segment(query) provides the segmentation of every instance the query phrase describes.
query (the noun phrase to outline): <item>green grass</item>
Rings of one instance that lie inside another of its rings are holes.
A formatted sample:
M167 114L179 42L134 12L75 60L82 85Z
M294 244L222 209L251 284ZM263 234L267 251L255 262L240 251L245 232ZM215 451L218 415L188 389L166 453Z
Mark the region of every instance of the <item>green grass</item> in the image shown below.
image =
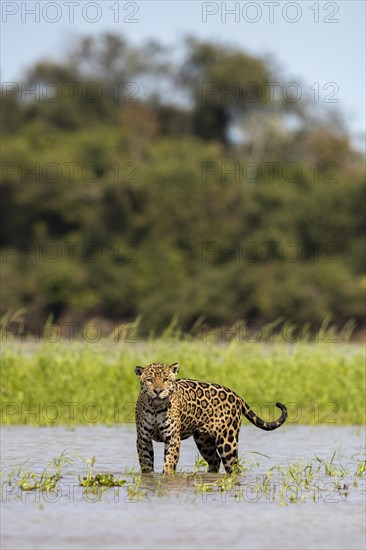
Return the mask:
M172 476L156 475L144 475L126 470L123 478L104 473L94 473L96 458L86 459L76 455L70 455L64 451L60 457L53 459L43 471L36 473L26 467L27 461L21 465L1 474L4 485L12 489L19 488L21 492L62 493L65 473L70 485L70 472L75 479L75 469L80 470L80 461L84 462L84 476L78 475L78 486L82 488L83 499L93 502L99 501L108 490L121 488L128 500L134 502L154 496L163 497L175 492L176 496L202 496L203 502L207 502L207 493L219 494L222 501L226 501L226 495L233 498L238 502L244 500L255 502L263 498L270 502L276 502L283 506L308 500L330 502L339 502L339 498L347 499L350 492L354 492L360 486L362 492L366 461L357 459L351 466L346 468L335 460L336 450L329 461L315 457L305 462L301 460L291 463L274 465L267 471L261 468L259 462L242 458L233 474L207 474L201 459L197 461L193 472L182 472ZM20 496L15 489L11 494ZM91 501L87 494L94 495Z
M134 421L134 407L140 385L132 367L138 364L143 366L152 362L180 363L179 377L194 378L223 384L238 392L262 418L272 420L280 414L273 403L280 401L287 405L289 413L288 423L340 425L345 424L363 424L365 420L364 400L365 376L363 349L355 345L323 343L287 345L283 344L241 343L219 344L170 338L162 338L138 343L103 341L94 344L83 344L79 342L64 344L41 343L32 345L10 342L3 344L1 367L1 423L9 425L23 424L36 425L68 425L101 423L110 424Z

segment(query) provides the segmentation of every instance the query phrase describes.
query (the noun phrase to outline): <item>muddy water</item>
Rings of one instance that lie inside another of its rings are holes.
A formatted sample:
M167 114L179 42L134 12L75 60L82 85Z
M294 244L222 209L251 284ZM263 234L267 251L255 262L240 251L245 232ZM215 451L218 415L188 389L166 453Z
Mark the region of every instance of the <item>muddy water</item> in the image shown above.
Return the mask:
M183 548L206 549L360 549L365 547L365 483L354 475L360 460L364 458L364 428L328 426L285 426L276 432L266 433L249 426L242 426L239 454L247 460L248 470L228 492L198 492L195 482L213 483L224 476L205 474L198 478L179 473L171 480L162 484L161 475L145 476L139 488L132 474L125 469L138 468L135 446L135 430L133 424L109 428L104 426L80 427L71 430L63 427L45 428L17 427L3 428L1 449L2 469L2 498L1 545L3 549L179 549ZM287 491L279 498L280 481L274 475L271 481L273 490L266 494L255 484L274 464L285 468L301 458L305 463L318 457L330 460L336 450L335 462L350 472L340 480L344 488L336 491L334 479L320 470L310 491ZM28 469L40 474L50 460L60 455L66 449L74 457L73 463L65 467L58 492L45 493L20 491L15 482L9 485L6 474L26 460ZM85 475L85 463L80 457L87 459L95 456L94 473L111 473L128 481L124 487L107 489L103 495L88 494L79 486L78 477ZM191 439L182 443L179 470L192 472L197 451ZM162 470L162 445L156 445L156 471Z

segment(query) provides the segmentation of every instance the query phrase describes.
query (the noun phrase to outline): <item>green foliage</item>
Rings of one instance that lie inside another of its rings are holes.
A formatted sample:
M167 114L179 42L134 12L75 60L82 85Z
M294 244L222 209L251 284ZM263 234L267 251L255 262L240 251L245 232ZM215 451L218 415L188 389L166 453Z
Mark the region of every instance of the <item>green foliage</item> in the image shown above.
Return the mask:
M328 499L330 490L332 497L346 499L351 493L354 497L363 490L360 481L365 475L365 461L354 457L351 463L347 463L347 468L338 462L334 462L336 450L329 461L320 457L299 459L294 462L276 464L267 470L260 462L242 457L233 474L208 474L199 469L204 466L201 459L197 461L193 472L179 472L173 476L149 475L145 476L126 468L125 478L115 478L113 474L93 474L92 470L96 457L85 461L89 470L87 476L78 476L83 498L87 502L101 501L105 493L107 502L112 489L117 487L123 489L115 489L113 494L118 497L120 492L126 492L125 498L132 502L138 502L145 498L158 497L168 498L174 494L177 498L182 496L186 499L202 495L202 501L206 502L206 493L212 493L219 497L222 502L226 502L226 497L235 498L235 502L259 500L263 498L265 502L276 502L282 506L310 501L319 502L321 498ZM67 484L65 484L59 468L52 474L44 469L40 475L25 468L25 463L6 472L2 472L4 486L18 486L21 491L49 492L60 493L70 484L70 476L74 477L81 457L72 456L68 458L68 465L72 465L72 469L67 474ZM24 500L21 494L14 497ZM93 498L88 498L91 493Z
M5 344L1 362L2 422L8 424L52 425L63 424L70 425L81 424L134 422L134 412L139 386L133 367L137 364L143 365L158 361L170 364L177 361L181 364L180 376L220 383L231 388L242 396L264 420L274 420L278 414L274 404L279 400L288 406L289 415L287 423L316 424L364 424L363 390L365 381L363 352L347 344L335 346L327 342L324 334L325 342L292 346L281 344L238 344L234 341L229 344L218 344L168 338L132 344L107 342L85 345L75 342L69 345L43 344L35 349L26 345L17 348L14 344Z
M123 486L127 480L119 478L115 479L113 474L96 474L89 477L84 477L80 481L80 485L84 487L116 487Z
M269 102L264 82L279 80L267 61L226 46L186 39L179 64L174 65L169 51L158 43L136 49L117 36L105 35L99 38L83 38L65 62L40 61L26 74L25 85L44 87L52 82L60 96L58 100L41 96L40 101L2 94L5 111L2 130L8 135L3 144L3 167L0 185L3 200L0 207L3 288L2 313L26 307L25 321L44 323L50 314L59 323L66 319L84 320L96 317L121 321L142 315L141 329L145 335L162 330L177 313L184 330L188 330L201 318L218 325L245 318L254 323L272 322L280 316L290 321L319 327L325 316L331 316L339 326L352 318L361 324L364 277L363 241L364 221L363 201L364 183L362 160L338 120L315 120L305 105L281 99ZM222 95L220 90L248 86L252 81L259 86L261 101L236 101L235 94ZM245 141L230 142L230 131L236 126L244 133ZM299 117L294 130L286 122L289 112ZM85 92L91 82L101 92L95 98ZM184 96L183 105L171 99L179 92ZM251 175L254 164L257 176Z
M97 490L101 488L122 487L126 482L126 480L121 478L115 478L113 474L93 474L93 467L97 458L95 457L90 458L85 460L87 468L87 475L83 476L84 477L79 476L79 485L86 488L91 489Z
M181 82L189 91L194 100L193 117L193 130L196 135L205 140L219 139L224 144L229 144L229 125L239 116L255 110L267 103L264 83L270 81L269 70L264 61L228 47L222 44L216 45L212 43L201 42L189 37L186 41L186 57L181 72Z

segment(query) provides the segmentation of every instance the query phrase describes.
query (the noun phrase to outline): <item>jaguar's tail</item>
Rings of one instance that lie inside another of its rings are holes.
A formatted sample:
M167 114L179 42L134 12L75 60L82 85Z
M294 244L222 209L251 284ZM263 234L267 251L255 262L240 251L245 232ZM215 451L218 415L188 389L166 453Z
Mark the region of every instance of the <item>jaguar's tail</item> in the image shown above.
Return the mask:
M275 421L271 422L267 422L263 420L255 414L248 404L243 400L242 403L242 414L253 424L257 427L264 430L269 431L276 429L282 425L285 421L287 417L287 410L286 406L279 402L276 403L276 406L281 409L282 412L280 417Z

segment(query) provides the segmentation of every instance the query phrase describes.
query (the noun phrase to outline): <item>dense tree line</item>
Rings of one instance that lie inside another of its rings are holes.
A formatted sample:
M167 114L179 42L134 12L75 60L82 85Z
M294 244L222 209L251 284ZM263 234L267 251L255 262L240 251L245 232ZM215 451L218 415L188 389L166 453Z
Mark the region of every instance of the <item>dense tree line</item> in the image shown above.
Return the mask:
M25 307L29 319L43 322L51 314L56 318L132 320L141 314L143 330L160 329L176 315L186 330L199 319L218 324L243 319L262 323L281 318L317 326L328 315L341 325L353 316L360 324L363 313L362 287L364 283L363 212L364 177L362 156L354 149L338 114L326 117L308 101L297 101L295 86L272 84L281 81L268 62L229 47L188 39L173 52L155 42L136 49L116 35L104 35L97 39L83 38L62 64L43 60L30 69L23 82L2 84L3 137L1 190L3 313Z

